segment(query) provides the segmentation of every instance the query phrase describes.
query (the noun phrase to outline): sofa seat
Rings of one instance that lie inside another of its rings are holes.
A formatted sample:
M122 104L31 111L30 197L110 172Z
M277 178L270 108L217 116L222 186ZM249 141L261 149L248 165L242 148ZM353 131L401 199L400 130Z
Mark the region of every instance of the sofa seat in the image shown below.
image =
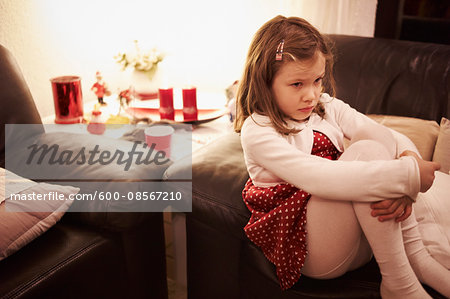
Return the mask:
M241 264L240 272L246 278L246 284L240 290L240 298L274 298L287 299L302 298L306 299L321 298L336 298L355 299L380 298L379 290L379 286L381 282L381 276L379 268L374 258L368 263L362 267L334 279L325 280L313 279L303 275L296 284L287 292L280 292L280 287L275 272L274 264L268 263L262 252L252 244L247 244L243 250L242 261L249 261ZM445 297L426 285L423 285L425 289L432 298L439 299L445 299ZM259 286L263 284L267 287L262 290Z
M381 277L377 263L373 259L366 265L354 271L351 271L335 279L325 280L312 279L305 276L301 276L298 282L287 292L283 292L280 297L280 287L275 272L275 267L271 264L267 262L265 257L261 251L252 244L248 244L244 247L242 260L249 261L248 263L242 263L241 271L246 278L246 283L249 287L245 287L241 288L241 298L292 298L345 298L349 299L356 298L379 298L379 285L381 281ZM262 283L267 286L263 291L258 286Z
M81 226L61 221L58 225L53 227L41 236L16 253L0 262L1 269L0 276L0 290L1 298L57 298L61 297L70 298L125 298L125 287L125 265L123 258L122 247L116 243L121 241L107 237ZM108 277L108 273L122 273L122 276L114 275Z

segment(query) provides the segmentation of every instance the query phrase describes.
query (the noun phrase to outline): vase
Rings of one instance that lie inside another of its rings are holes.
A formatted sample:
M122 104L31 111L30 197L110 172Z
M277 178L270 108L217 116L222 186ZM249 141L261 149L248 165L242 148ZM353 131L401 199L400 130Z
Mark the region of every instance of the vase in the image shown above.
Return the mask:
M134 97L139 100L143 100L158 99L158 91L162 81L161 74L157 69L153 74L150 75L146 72L134 70L131 74L131 84L133 88L134 92Z

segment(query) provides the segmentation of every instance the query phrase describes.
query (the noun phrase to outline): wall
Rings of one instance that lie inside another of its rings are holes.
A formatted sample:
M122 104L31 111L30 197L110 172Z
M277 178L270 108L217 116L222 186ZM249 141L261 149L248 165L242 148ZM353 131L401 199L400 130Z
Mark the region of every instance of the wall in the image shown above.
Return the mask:
M54 110L49 79L61 75L78 75L82 77L83 94L85 101L95 100L95 96L89 89L95 81L95 72L100 69L113 91L129 86L129 75L125 72L121 72L113 57L119 52L134 48L133 40L138 39L142 48L156 46L167 54L164 67L169 75L169 83L175 87L181 87L188 82L203 90L221 92L240 76L248 46L254 33L264 22L278 14L304 16L297 6L298 0L230 0L224 1L202 0L145 1L133 0L122 1L114 0L82 0L74 1L52 0L0 0L0 43L12 51L22 69L40 113L43 117L53 114ZM303 0L308 8L318 1ZM372 6L375 0L363 0ZM367 21L370 29L372 21L369 17ZM340 0L354 2L359 0Z

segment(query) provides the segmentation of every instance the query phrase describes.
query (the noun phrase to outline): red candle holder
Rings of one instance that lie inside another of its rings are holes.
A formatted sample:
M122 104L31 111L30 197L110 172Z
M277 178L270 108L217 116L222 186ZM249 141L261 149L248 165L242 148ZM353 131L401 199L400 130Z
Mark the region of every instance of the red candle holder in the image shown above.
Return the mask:
M81 85L81 78L77 76L62 76L50 79L51 82L53 95L55 112L55 123L60 124L70 124L82 122L83 116L83 101Z
M161 88L159 90L159 98L160 104L159 111L161 120L165 119L168 120L174 120L175 118L175 114L173 100L173 88L169 88L165 89Z
M190 87L192 88L188 88L182 89L183 101L183 116L185 121L189 121L198 120L198 112L197 105L196 92L196 88L194 87Z

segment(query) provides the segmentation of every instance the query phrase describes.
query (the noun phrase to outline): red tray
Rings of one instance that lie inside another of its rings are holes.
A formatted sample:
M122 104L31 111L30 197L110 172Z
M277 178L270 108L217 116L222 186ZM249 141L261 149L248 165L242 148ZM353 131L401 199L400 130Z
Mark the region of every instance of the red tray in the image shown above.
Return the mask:
M198 120L193 120L185 121L183 117L183 113L182 109L175 109L175 122L195 124L199 124L211 121L217 119L229 112L227 108L222 108L220 109L198 109ZM158 107L157 108L130 107L126 108L126 112L130 115L136 118L148 118L154 121L161 121Z

